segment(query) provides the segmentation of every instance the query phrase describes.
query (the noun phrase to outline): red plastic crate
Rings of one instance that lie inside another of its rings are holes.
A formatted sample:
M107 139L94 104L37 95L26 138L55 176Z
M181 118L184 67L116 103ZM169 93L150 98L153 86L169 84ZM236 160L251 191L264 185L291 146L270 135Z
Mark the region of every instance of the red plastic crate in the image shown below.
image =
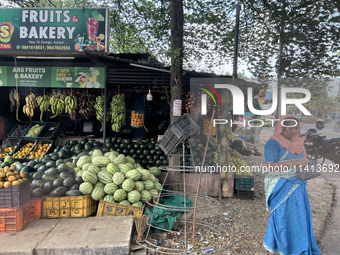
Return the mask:
M26 181L17 186L11 186L7 188L2 187L1 189L0 187L0 208L16 208L21 206L28 202L30 198L30 186L28 181Z
M31 198L29 201L29 207L30 215L30 219L37 220L41 218L42 214L42 198Z
M4 233L17 232L22 230L30 221L29 202L18 208L14 208L0 209L0 233Z

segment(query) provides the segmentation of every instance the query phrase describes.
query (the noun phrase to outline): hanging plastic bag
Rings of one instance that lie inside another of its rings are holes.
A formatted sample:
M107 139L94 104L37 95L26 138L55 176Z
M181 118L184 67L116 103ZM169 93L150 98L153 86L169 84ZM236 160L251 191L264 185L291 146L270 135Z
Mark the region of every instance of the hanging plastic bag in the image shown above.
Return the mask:
M144 123L144 112L142 111L132 111L131 116L131 125L132 127L137 128L143 127Z

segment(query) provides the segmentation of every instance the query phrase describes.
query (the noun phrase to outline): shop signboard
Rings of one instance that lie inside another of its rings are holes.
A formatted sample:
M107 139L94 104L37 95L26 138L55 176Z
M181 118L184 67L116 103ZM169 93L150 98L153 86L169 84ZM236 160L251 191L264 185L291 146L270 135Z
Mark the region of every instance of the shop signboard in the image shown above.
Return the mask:
M105 67L62 67L22 66L15 67L13 66L0 66L0 86L14 87L18 83L18 87L43 87L66 88L105 88L105 74L106 72Z
M75 9L55 8L51 9L43 8L26 8L18 9L0 9L0 54L49 55L58 53L63 54L67 53L74 54L83 54L83 51L99 54L108 53L109 41L109 13L108 8L84 8Z

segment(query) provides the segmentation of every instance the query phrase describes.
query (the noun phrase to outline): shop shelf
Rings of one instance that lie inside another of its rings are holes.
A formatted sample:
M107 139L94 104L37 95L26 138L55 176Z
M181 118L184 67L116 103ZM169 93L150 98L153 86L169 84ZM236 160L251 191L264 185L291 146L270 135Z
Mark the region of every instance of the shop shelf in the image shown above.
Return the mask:
M61 127L60 123L51 122L47 122L46 125L46 126L42 132L38 135L38 140L44 139L51 140L55 140L59 135L61 131Z
M96 212L97 206L97 202L92 199L90 194L86 196L80 196L58 197L43 197L43 203L42 218L52 218L73 217L87 217Z
M25 161L25 159L33 149L35 145L36 141L35 139L21 139L18 146L16 148L13 152L13 155L12 156L17 152L24 146L29 143L33 143L33 145L30 151L25 155L21 158L14 158L15 161Z
M26 130L22 137L22 138L27 139L36 139L39 135L40 133L44 132L44 131L46 127L46 123L44 122L32 121L30 125ZM42 126L42 127L39 132L35 137L32 137L26 136L27 132L31 129L30 128L38 124Z
M117 203L100 200L97 213L97 217L104 216L142 216L144 211L145 205L142 207L131 206L123 205Z
M26 181L17 186L11 186L7 188L2 187L1 189L0 187L0 208L14 208L19 207L28 202L30 198L30 186L28 181Z
M237 189L236 191L236 195L237 199L247 199L254 200L254 191L246 190Z
M26 125L27 126L25 130L26 133L27 128L30 126L31 122L27 122L21 121L19 122L18 122L10 132L7 137L10 138L21 138L23 134L23 132L19 137L18 135L14 135L14 132L19 125L24 126L22 125Z
M10 208L0 209L0 233L8 233L21 231L30 221L29 202L28 202L23 205L23 206L16 208Z
M37 220L41 218L42 216L42 198L31 198L29 201L29 205L30 219Z
M50 146L46 153L43 154L43 156L50 153L55 149L55 145L53 140L46 140L42 139L40 140L36 140L35 144L34 144L33 148L30 153L26 157L27 160L34 159L36 158L29 158L31 157L31 153L36 151L38 144L46 144L46 143L50 145Z
M234 175L235 181L235 189L248 190L254 190L254 176L252 175Z

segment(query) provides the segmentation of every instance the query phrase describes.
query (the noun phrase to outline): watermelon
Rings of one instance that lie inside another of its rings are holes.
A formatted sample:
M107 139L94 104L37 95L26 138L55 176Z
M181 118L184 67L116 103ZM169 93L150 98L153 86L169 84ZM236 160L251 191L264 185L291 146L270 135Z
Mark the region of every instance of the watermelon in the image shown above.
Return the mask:
M115 201L120 202L126 199L127 195L126 191L122 189L118 189L114 194L114 197Z
M82 176L82 175L84 171L80 170L81 171L76 172L76 178L78 176Z
M134 164L135 164L135 162L134 158L127 156L129 157L125 157L127 163Z
M13 164L14 160L12 156L7 156L6 158L5 156L4 162L6 162L10 164Z
M149 169L150 173L151 173L156 177L160 176L161 174L161 170L157 167L152 167Z
M83 165L82 170L85 171L89 169L89 167L93 165L92 163L85 163L87 164Z
M81 168L87 163L91 163L91 158L88 156L83 156L79 158L76 165L77 167Z
M100 168L99 167L94 165L91 163L91 165L88 169L88 171L91 171L95 173L96 175L99 171L100 173Z
M79 190L83 195L90 195L92 192L93 191L93 187L91 183L89 182L83 182L81 185L80 183Z
M127 172L131 170L126 164L118 164L118 165L120 172L121 172L125 175Z
M149 180L145 181L143 181L144 186L144 190L149 190L153 189L154 183Z
M95 165L99 167L105 167L110 163L111 163L110 159L107 158L103 156L95 156L97 157L93 157L92 162Z
M151 172L150 175L148 179L149 180L154 183L156 180L156 178Z
M99 187L103 188L104 190L105 185L103 183L99 182L97 182L94 186L94 188Z
M109 158L110 154L111 155L113 154L111 152L107 152L103 155L108 158Z
M137 170L132 170L128 171L125 175L125 177L134 181L138 181L140 179L141 175L141 173Z
M136 181L135 184L135 188L133 188L139 192L142 192L140 191L144 190L144 186L143 182L139 181Z
M131 203L135 203L139 201L141 196L139 192L135 190L133 190L129 192L127 197L129 202Z
M107 167L102 167L101 166L100 171L106 171L107 173Z
M141 192L141 199L140 197L141 202L145 202L144 203L147 201L149 202L151 200L151 196L149 192L150 191L144 190Z
M94 172L90 171L84 171L82 175L82 180L83 178L84 182L89 182L94 185L98 182L98 180L97 176Z
M157 182L158 183L154 183L154 190L155 188L158 192L161 191L162 187L162 185L161 184Z
M135 163L135 167L133 168L138 169L142 169L141 165L139 163Z
M150 176L150 172L148 170L144 169L138 169L139 172L140 170L141 176L140 180L144 181L148 180Z
M148 192L153 196L158 196L158 191L156 189L152 189Z
M111 154L111 155L108 156L108 157L112 163L114 160L115 158L116 160L116 156Z
M107 195L105 196L104 196L103 200L105 201L112 202L116 202L114 200L114 196L112 195Z
M109 163L107 166L107 171L111 174L113 175L114 174L120 171L118 165L117 165L113 163Z
M130 206L131 204L128 200L124 200L119 203L120 204Z
M103 154L99 149L95 149L93 152L92 156L95 157L99 156L103 156Z
M105 196L104 187L99 185L97 187L96 185L91 194L91 196L93 200L97 201L101 199Z
M122 188L126 191L128 192L133 190L135 186L134 183L135 182L130 179L125 179L122 184Z
M128 163L125 164L131 169L134 169L134 164Z
M109 195L110 195L114 194L117 189L118 191L118 185L115 184L111 182L112 183L107 183L104 188L104 192Z
M97 176L99 181L103 183L103 184L107 184L112 182L112 176L109 172L105 171L101 171L99 172L98 172Z
M116 157L120 154L116 151L112 151L111 153Z
M118 185L122 184L125 179L125 175L123 174L124 173L118 172L114 174L112 178L113 182L117 185Z
M143 203L140 201L137 202L132 204L132 206L141 207L143 207Z

